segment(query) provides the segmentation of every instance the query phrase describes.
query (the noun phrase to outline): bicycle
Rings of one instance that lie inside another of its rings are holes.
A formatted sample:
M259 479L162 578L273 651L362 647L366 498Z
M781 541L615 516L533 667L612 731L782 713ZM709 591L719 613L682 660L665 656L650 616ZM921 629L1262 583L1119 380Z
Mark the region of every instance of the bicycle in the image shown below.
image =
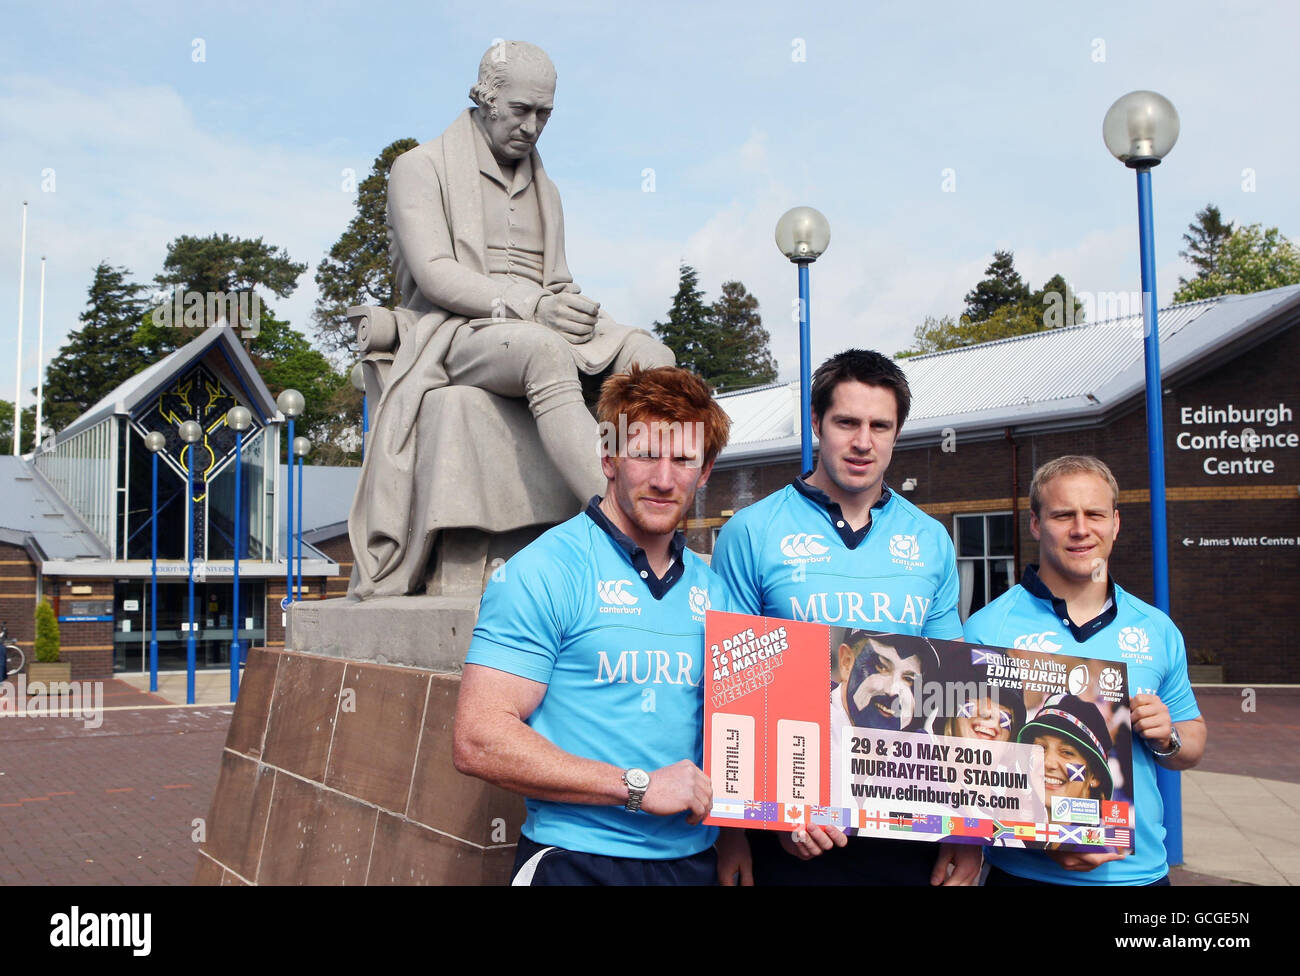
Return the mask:
M4 648L4 673L0 677L0 681L5 677L19 673L25 665L25 655L17 643L10 641L7 629L7 623L0 623L0 642Z

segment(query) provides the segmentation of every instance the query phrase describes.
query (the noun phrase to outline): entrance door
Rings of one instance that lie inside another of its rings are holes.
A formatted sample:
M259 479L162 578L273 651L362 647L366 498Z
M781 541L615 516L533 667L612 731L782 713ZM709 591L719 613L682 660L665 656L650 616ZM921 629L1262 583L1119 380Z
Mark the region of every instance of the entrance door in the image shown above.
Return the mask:
M114 671L143 672L148 670L149 617L149 581L117 580L114 589Z

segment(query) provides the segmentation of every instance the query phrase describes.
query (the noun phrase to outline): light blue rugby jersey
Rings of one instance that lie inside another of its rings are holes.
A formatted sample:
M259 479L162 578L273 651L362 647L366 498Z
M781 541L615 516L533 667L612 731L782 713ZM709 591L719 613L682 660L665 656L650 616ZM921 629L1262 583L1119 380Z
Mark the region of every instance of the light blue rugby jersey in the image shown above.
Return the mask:
M838 508L825 494L800 480L735 514L720 531L711 565L728 587L741 612L841 626L956 640L963 635L957 608L959 589L953 543L941 524L886 487L867 527L853 533Z
M722 584L677 532L671 547L676 562L661 581L654 576L642 551L609 522L593 500L584 513L549 531L509 560L486 587L466 661L548 684L546 695L527 723L559 748L578 756L651 771L684 759L702 763L704 610L733 610ZM608 856L663 860L694 855L714 844L717 828L688 824L684 813L666 817L625 811L622 807L563 803L527 798L523 833L537 844Z
M1189 721L1200 715L1188 676L1184 638L1167 615L1112 584L1112 605L1094 620L1078 628L1070 621L1063 601L1055 599L1037 575L1035 566L1028 566L1023 581L966 620L965 633L967 642L1008 647L1026 647L1046 652L1126 663L1130 693L1155 693L1168 708L1173 722ZM1066 871L1042 851L989 847L985 853L990 862L1008 873L1033 880L1072 885L1144 885L1159 880L1167 873L1162 799L1157 788L1155 758L1137 735L1132 747L1134 783L1128 792L1136 799L1137 825L1134 852L1121 860L1107 862L1088 872Z

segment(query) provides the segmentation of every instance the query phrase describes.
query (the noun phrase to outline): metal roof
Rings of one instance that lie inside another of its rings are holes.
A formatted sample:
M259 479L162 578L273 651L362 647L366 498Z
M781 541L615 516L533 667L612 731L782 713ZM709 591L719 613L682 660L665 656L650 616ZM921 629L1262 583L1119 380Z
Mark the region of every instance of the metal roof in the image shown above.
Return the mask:
M1140 396L1145 388L1143 328L1141 311L1095 323L1045 331L897 361L907 376L912 394L912 409L899 442L903 443L937 437L945 427L961 427L964 432L1099 423ZM1300 284L1242 296L1227 296L1170 306L1160 311L1161 373L1165 379L1207 368L1240 354L1244 348L1300 321ZM718 401L733 419L732 437L719 459L725 465L798 452L798 382L775 387L766 386L719 396Z
M106 547L45 479L31 464L21 458L0 455L0 490L3 500L0 510L0 539L27 548L38 561L49 559L73 560L106 558L108 554Z
M791 436L797 433L796 424L799 407L799 382L787 384L772 384L747 390L721 394L716 398L732 421L730 443L736 444L770 440Z
M913 407L908 423L940 417L952 417L987 409L1034 404L1092 394L1132 362L1143 358L1143 325L1141 314L989 342L974 346L899 360L913 391ZM1170 307L1159 315L1159 331L1162 344L1214 307L1213 300Z

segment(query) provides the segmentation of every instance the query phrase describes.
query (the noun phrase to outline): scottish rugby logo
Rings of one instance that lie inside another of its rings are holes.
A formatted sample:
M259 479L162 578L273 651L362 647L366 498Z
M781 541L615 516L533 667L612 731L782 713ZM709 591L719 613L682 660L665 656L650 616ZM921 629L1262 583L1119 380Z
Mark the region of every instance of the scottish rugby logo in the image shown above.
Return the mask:
M889 539L888 548L894 562L905 566L910 569L924 565L920 559L920 550L917 536L913 534L895 534Z
M692 586L689 593L688 602L691 613L697 618L701 617L711 606L707 590L697 586Z
M1143 655L1149 651L1149 640L1144 630L1139 627L1132 626L1121 629L1118 636L1118 647L1122 653Z

